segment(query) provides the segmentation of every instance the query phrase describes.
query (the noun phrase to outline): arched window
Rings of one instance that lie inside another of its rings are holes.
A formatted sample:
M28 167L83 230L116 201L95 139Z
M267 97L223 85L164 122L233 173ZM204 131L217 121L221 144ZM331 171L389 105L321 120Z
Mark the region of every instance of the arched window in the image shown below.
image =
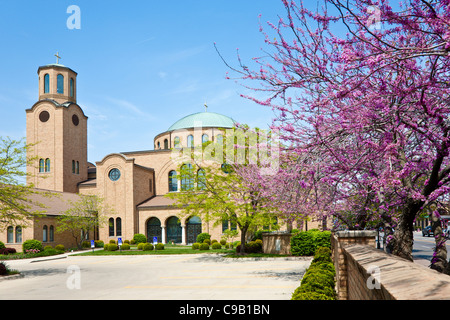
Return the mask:
M39 171L40 173L45 172L45 163L44 159L40 159L39 162Z
M112 236L114 236L114 220L115 219L111 218L109 220L109 234L110 238Z
M189 135L187 138L187 147L194 147L194 139L193 135Z
M159 140L157 143L157 149L161 149Z
M223 142L223 136L222 134L218 134L216 137L216 143L222 144Z
M22 228L20 226L16 226L15 231L16 232L15 237L15 242L17 243L21 243L22 241Z
M60 74L58 74L57 79L57 93L60 94L64 94L64 76Z
M169 149L168 140L169 139L165 139L164 142L164 148L165 150Z
M50 226L49 231L49 241L52 242L54 241L54 226Z
M70 80L70 97L74 97L74 80L72 77Z
M49 93L49 84L50 86L49 79L49 74L45 74L44 77L44 93Z
M202 137L202 144L209 141L209 136L207 134L203 134Z
M178 184L177 175L176 171L170 171L169 174L169 192L176 192L178 189Z
M13 243L14 241L14 228L11 226L10 225L7 229L7 243Z
M45 161L45 172L50 172L50 160L48 157Z
M116 218L116 236L122 236L121 218Z
M181 191L185 191L194 189L193 169L191 164L184 164L181 168Z
M72 173L75 173L76 171L75 164L75 160L72 160Z
M79 174L79 161L76 161L75 166L76 175L77 174Z
M177 136L174 138L174 147L176 148L180 148L181 146L180 138Z
M47 225L44 225L43 228L43 242L48 242L48 229Z
M203 169L199 169L197 173L197 189L200 190L205 190L206 188L206 183L205 170Z

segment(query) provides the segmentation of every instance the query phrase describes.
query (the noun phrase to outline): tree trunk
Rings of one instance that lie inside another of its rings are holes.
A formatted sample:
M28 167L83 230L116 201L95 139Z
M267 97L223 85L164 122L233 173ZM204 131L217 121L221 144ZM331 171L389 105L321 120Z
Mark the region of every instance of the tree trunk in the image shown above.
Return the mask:
M402 211L396 230L395 230L393 239L391 240L389 244L392 248L392 254L393 254L408 260L413 261L412 253L413 247L413 230L414 220L416 216L420 209L422 202L417 200L409 200L406 204Z
M433 211L431 215L431 225L432 229L435 239L436 246L435 246L430 268L439 271L437 272L442 272L446 271L448 262L447 261L447 250L445 242L446 240L445 236L443 233L439 212Z
M245 255L246 253L245 249L246 237L246 233L248 228L246 227L242 228L241 229L241 242L239 254L241 255Z

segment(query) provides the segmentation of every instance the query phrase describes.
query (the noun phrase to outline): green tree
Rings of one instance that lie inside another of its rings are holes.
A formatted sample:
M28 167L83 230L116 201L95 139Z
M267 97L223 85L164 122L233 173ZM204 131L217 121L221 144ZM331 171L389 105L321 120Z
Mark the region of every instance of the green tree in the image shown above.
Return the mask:
M220 165L216 163L211 163L208 165L200 166L196 164L190 165L182 164L179 169L178 179L181 180L181 191L167 194L166 196L177 201L174 205L182 209L182 214L187 216L192 215L196 215L201 217L206 221L211 221L216 226L227 220L233 224L237 225L241 233L241 254L245 254L245 247L247 231L258 226L267 225L272 221L273 216L264 205L264 201L259 192L238 175L234 169L237 165Z
M58 232L70 231L80 250L82 247L82 242L87 239L82 235L86 235L91 231L106 224L107 223L106 212L107 210L109 215L114 211L106 207L103 203L103 199L95 195L80 195L80 200L75 202L69 201L71 207L63 213L65 214L58 217L58 224L56 230Z
M44 206L37 201L32 199L34 194L41 194L46 197L51 196L50 192L42 193L35 189L33 184L27 184L25 179L31 175L26 172L26 166L32 166L35 162L35 158L27 158L27 151L33 147L33 145L28 145L22 140L14 140L8 137L6 138L0 137L0 226L13 225L27 225L34 218L42 215Z

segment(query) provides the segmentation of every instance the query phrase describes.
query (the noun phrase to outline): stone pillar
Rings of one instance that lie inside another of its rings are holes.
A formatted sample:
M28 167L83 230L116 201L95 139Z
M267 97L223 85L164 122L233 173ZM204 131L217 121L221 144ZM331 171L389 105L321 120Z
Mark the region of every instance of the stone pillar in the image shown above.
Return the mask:
M336 291L339 300L348 300L348 283L347 260L345 253L344 255L343 246L350 244L355 244L368 245L376 248L376 231L372 230L357 230L353 231L340 231L333 233L331 239L332 251L332 255L336 271Z
M164 245L166 242L166 235L165 226L161 226L161 239L162 237L161 241Z
M182 231L182 243L180 244L185 245L186 245L186 227L185 225L181 225Z

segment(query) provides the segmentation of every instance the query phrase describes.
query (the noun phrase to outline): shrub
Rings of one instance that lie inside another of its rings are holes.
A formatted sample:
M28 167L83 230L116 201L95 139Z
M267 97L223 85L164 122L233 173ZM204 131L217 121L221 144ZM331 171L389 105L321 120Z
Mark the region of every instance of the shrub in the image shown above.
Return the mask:
M83 241L82 244L82 248L90 248L91 246L91 245L90 241L86 240L87 241Z
M198 234L197 238L197 242L200 243L204 243L205 238L206 239L210 239L211 237L212 236L208 233L202 233Z
M109 244L116 244L116 240L112 239L110 239L109 242Z
M298 256L311 256L315 254L317 248L322 247L326 247L331 248L331 231L325 231L321 232L316 229L311 229L313 230L299 232L293 235L291 239L291 254Z
M133 238L131 241L130 239L130 244L136 244L136 242Z
M137 245L137 249L139 250L143 250L143 248L145 244L146 243L140 243Z
M105 250L112 251L117 251L119 249L118 245L111 243L108 244L104 246Z
M103 248L104 246L104 242L101 240L95 240L94 243L96 248Z
M207 244L210 245L211 244L211 240L210 239L206 239L202 242Z
M226 245L226 240L224 239L223 238L220 242L221 245L224 246Z
M130 244L130 240L124 240L125 245L126 244Z
M301 285L296 289L292 295L292 300L336 300L335 285L335 269L331 259L331 250L326 247L321 247L316 250L313 261L301 280Z
M1 248L0 251L0 255L5 255L12 254L16 253L16 249L14 248Z
M121 250L130 250L130 245L127 243L123 243L121 247Z
M212 241L211 239L211 244L218 242L218 240L214 239Z
M209 250L209 244L207 243L201 243L199 249L202 250Z
M154 247L152 243L146 243L143 245L143 249L141 250L146 251L150 251L154 250Z
M250 242L245 244L245 253L261 253L262 251L262 241L250 241ZM239 253L241 252L241 244L239 244L236 248L236 252Z
M192 249L196 250L199 249L200 245L200 243L193 243L192 245Z
M58 245L56 245L55 248L56 250L61 251L65 251L65 249L64 245L60 244Z
M6 265L2 262L0 262L0 275L6 275L8 272Z
M214 242L211 247L213 250L221 249L222 247L222 245L220 243L216 242Z
M0 241L0 249L4 249L5 248L5 244L4 243Z
M156 246L156 250L164 250L165 248L163 243L157 243Z
M52 250L54 248L50 245L48 245L44 247L44 251L48 250Z
M133 238L133 240L134 240L136 244L142 243L146 243L147 241L147 239L145 235L141 234L135 234Z
M41 242L37 240L31 239L25 241L22 246L23 252L27 252L27 250L34 250L43 251L43 247Z

